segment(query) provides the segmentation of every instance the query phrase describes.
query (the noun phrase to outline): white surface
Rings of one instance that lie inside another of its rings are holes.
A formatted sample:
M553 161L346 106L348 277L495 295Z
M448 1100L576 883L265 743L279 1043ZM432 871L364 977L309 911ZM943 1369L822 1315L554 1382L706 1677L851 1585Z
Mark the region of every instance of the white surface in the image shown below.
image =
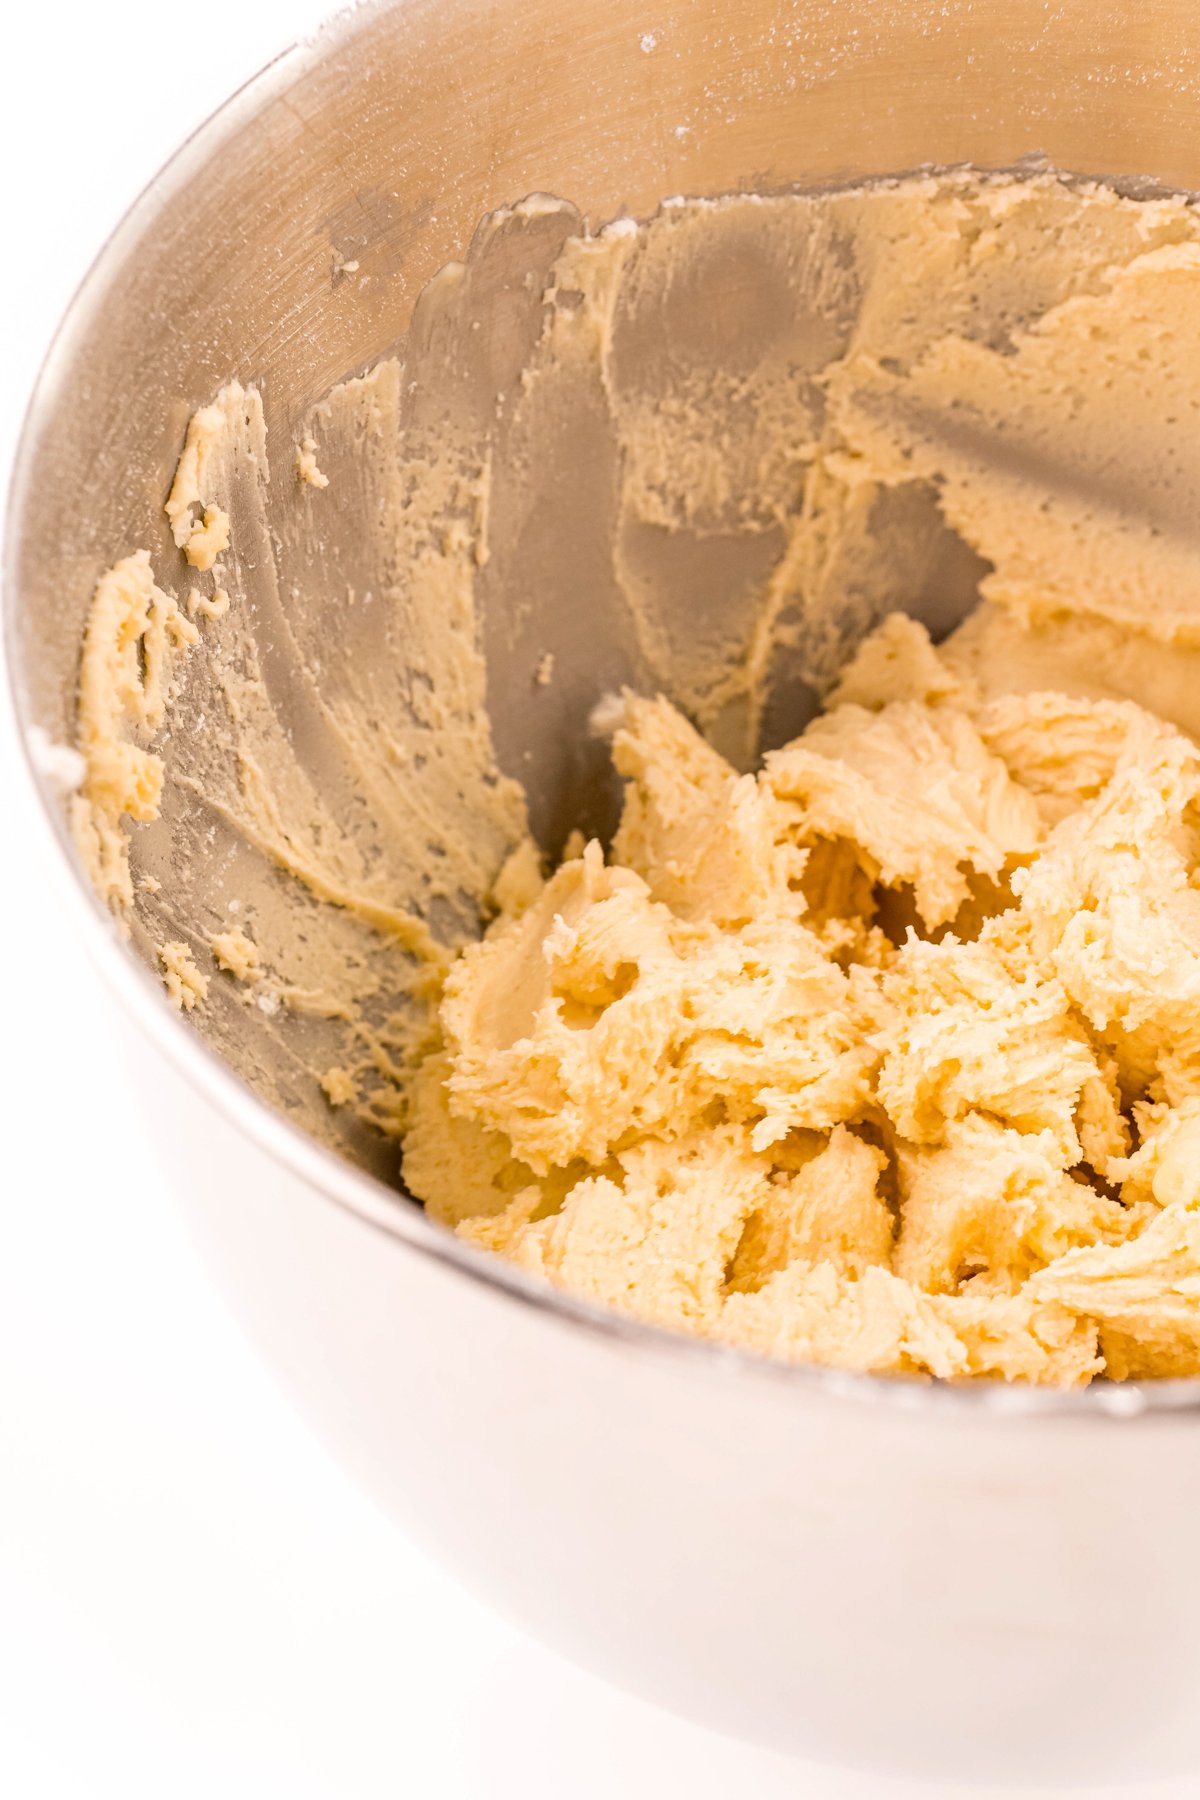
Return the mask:
M513 1632L449 1582L354 1490L294 1416L213 1292L172 1207L169 1178L139 1135L124 1068L113 1059L106 1000L66 932L52 893L57 872L22 791L10 841L23 843L20 883L4 883L0 941L11 946L3 978L3 1246L0 1252L0 1791L19 1800L77 1797L361 1800L404 1793L418 1800L594 1800L749 1795L755 1800L908 1800L935 1790L789 1764L680 1723L587 1678ZM325 8L308 0L218 0L170 19L159 6L118 0L109 6L25 5L5 28L0 97L8 247L5 355L0 367L0 464L6 469L25 396L56 318L118 213L193 124ZM8 720L0 732L0 792L20 790ZM1190 1784L1142 1790L1168 1800L1197 1793Z

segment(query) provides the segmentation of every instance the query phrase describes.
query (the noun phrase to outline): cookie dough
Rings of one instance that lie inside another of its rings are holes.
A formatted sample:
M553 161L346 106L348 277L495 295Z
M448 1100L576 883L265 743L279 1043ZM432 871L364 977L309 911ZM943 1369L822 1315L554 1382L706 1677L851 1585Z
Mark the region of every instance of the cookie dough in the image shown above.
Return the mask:
M120 560L103 575L94 593L82 653L77 715L78 747L84 759L84 776L70 810L73 829L87 871L99 895L118 911L132 905L133 888L124 820L147 821L157 817L164 778L164 761L149 743L163 728L177 653L197 643L199 630L180 608L174 596L156 584L148 552L142 550Z
M593 841L531 895L523 893L450 971L441 1007L442 1044L419 1073L404 1163L407 1182L460 1235L578 1293L649 1320L779 1356L863 1371L1001 1377L1062 1385L1200 1370L1200 751L1189 737L1137 703L1025 685L1038 651L1027 633L1008 687L1003 658L986 658L986 684L972 673L982 626L975 620L939 654L920 625L897 613L864 643L820 717L754 774L738 775L667 700L625 695L612 755L628 786L610 857Z
M201 571L211 570L219 556L229 548L231 527L229 514L223 507L206 501L214 479L214 465L221 461L227 417L226 394L239 402L243 394L235 383L215 401L197 411L190 420L185 443L164 508L177 546L182 550L188 564Z
M179 941L171 941L160 946L159 954L166 990L171 1003L180 1011L190 1011L207 996L209 979L196 967L189 944Z
M374 1174L406 1183L448 1227L575 1291L657 1322L778 1355L864 1369L1053 1382L1197 1371L1200 1313L1193 1239L1200 1075L1195 759L1200 730L1200 206L1040 170L991 174L961 169L812 192L665 202L653 218L592 229L571 204L539 194L482 221L467 252L396 313L397 354L312 402L231 382L190 421L166 502L171 542L121 557L97 584L84 650L71 804L81 854L132 942L213 1047L269 1103ZM614 842L614 781L606 737L626 789Z

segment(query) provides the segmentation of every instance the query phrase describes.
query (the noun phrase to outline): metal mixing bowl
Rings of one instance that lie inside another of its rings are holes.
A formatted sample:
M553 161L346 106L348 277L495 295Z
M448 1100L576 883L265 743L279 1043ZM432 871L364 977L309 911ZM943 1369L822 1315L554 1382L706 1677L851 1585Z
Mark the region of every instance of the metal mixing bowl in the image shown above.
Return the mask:
M266 1103L177 1015L83 887L54 791L41 784L84 936L121 1004L147 1110L223 1281L268 1356L362 1480L467 1580L541 1636L624 1685L722 1728L810 1754L980 1778L1030 1769L1077 1778L1180 1767L1190 1761L1200 1651L1200 1571L1191 1544L1200 1455L1196 1383L1056 1396L982 1388L964 1392L772 1366L596 1312L469 1250L375 1176L366 1139L329 1150ZM1089 0L757 0L719 9L702 0L618 0L580 12L540 0L412 0L362 8L278 60L195 137L142 197L97 262L60 331L32 401L11 498L5 576L10 662L21 725L70 740L81 629L96 575L135 544L165 548L161 507L188 414L234 372L262 387L270 431L287 443L321 392L391 350L424 281L464 247L482 213L539 189L569 196L593 219L650 212L663 196L825 181L930 162L1008 166L1035 151L1066 168L1200 186L1200 94L1188 0L1096 6ZM535 791L561 748L551 732L533 746ZM359 261L369 283L330 281L333 256ZM586 656L588 619L568 634Z

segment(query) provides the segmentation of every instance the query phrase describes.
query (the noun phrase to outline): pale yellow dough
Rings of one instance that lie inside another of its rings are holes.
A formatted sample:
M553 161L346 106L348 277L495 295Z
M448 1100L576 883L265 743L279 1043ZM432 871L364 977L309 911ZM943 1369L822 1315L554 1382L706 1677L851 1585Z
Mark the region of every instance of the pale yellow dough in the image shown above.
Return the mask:
M666 202L653 219L590 231L572 206L538 195L483 222L468 255L428 284L399 354L331 390L300 425L288 480L271 482L262 396L233 380L191 418L166 503L174 549L121 556L97 581L83 645L70 816L93 882L176 1003L259 1094L368 1168L395 1169L379 1133L404 1136L404 1180L448 1228L597 1303L766 1354L869 1371L1056 1383L1200 1372L1200 749L1200 207L1188 197L1131 198L1092 181L959 170L809 193ZM573 834L549 880L528 830L523 740L488 704L507 682L567 741L604 733L627 788L609 853ZM542 629L595 606L612 664ZM822 715L751 774L760 746L796 728L795 679L825 699ZM978 586L976 610L938 646L897 605L948 627ZM638 693L600 697L618 667Z
M179 1010L190 1011L207 997L208 979L196 966L189 946L181 941L170 941L160 946L159 957L163 972L164 982L171 1003Z
M1095 1377L1192 1373L1200 1369L1200 753L1189 737L1132 701L1036 687L1034 628L1023 628L1012 692L994 655L983 683L972 672L978 617L939 654L919 624L895 614L862 645L822 716L753 775L738 776L667 701L626 695L612 753L629 785L611 858L594 842L543 884L519 883L484 941L461 954L444 986L441 1048L419 1072L405 1157L406 1179L432 1212L474 1242L582 1295L655 1321L771 1354L858 1370L1078 1384Z

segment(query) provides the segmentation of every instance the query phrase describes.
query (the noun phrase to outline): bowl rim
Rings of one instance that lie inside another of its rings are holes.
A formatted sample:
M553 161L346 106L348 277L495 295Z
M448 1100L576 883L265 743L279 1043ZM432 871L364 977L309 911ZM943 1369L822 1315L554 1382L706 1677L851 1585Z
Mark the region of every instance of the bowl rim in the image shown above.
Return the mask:
M814 1364L786 1362L650 1323L576 1296L462 1240L427 1215L417 1202L319 1144L261 1099L169 1005L157 980L131 953L87 879L68 834L60 798L37 765L31 740L35 728L19 671L17 629L22 521L36 449L62 394L63 374L99 314L117 273L148 225L237 132L305 72L334 53L377 18L404 5L404 0L350 0L312 32L293 41L239 87L182 142L122 214L77 286L42 358L15 444L4 513L0 594L7 696L20 746L19 756L63 872L62 891L82 943L106 985L138 1031L240 1133L319 1195L391 1240L568 1327L596 1334L631 1351L667 1355L720 1376L782 1383L818 1398L879 1406L905 1414L970 1410L1001 1418L1063 1418L1125 1421L1200 1411L1200 1377L1106 1384L1066 1390L980 1380L955 1382L855 1373Z

